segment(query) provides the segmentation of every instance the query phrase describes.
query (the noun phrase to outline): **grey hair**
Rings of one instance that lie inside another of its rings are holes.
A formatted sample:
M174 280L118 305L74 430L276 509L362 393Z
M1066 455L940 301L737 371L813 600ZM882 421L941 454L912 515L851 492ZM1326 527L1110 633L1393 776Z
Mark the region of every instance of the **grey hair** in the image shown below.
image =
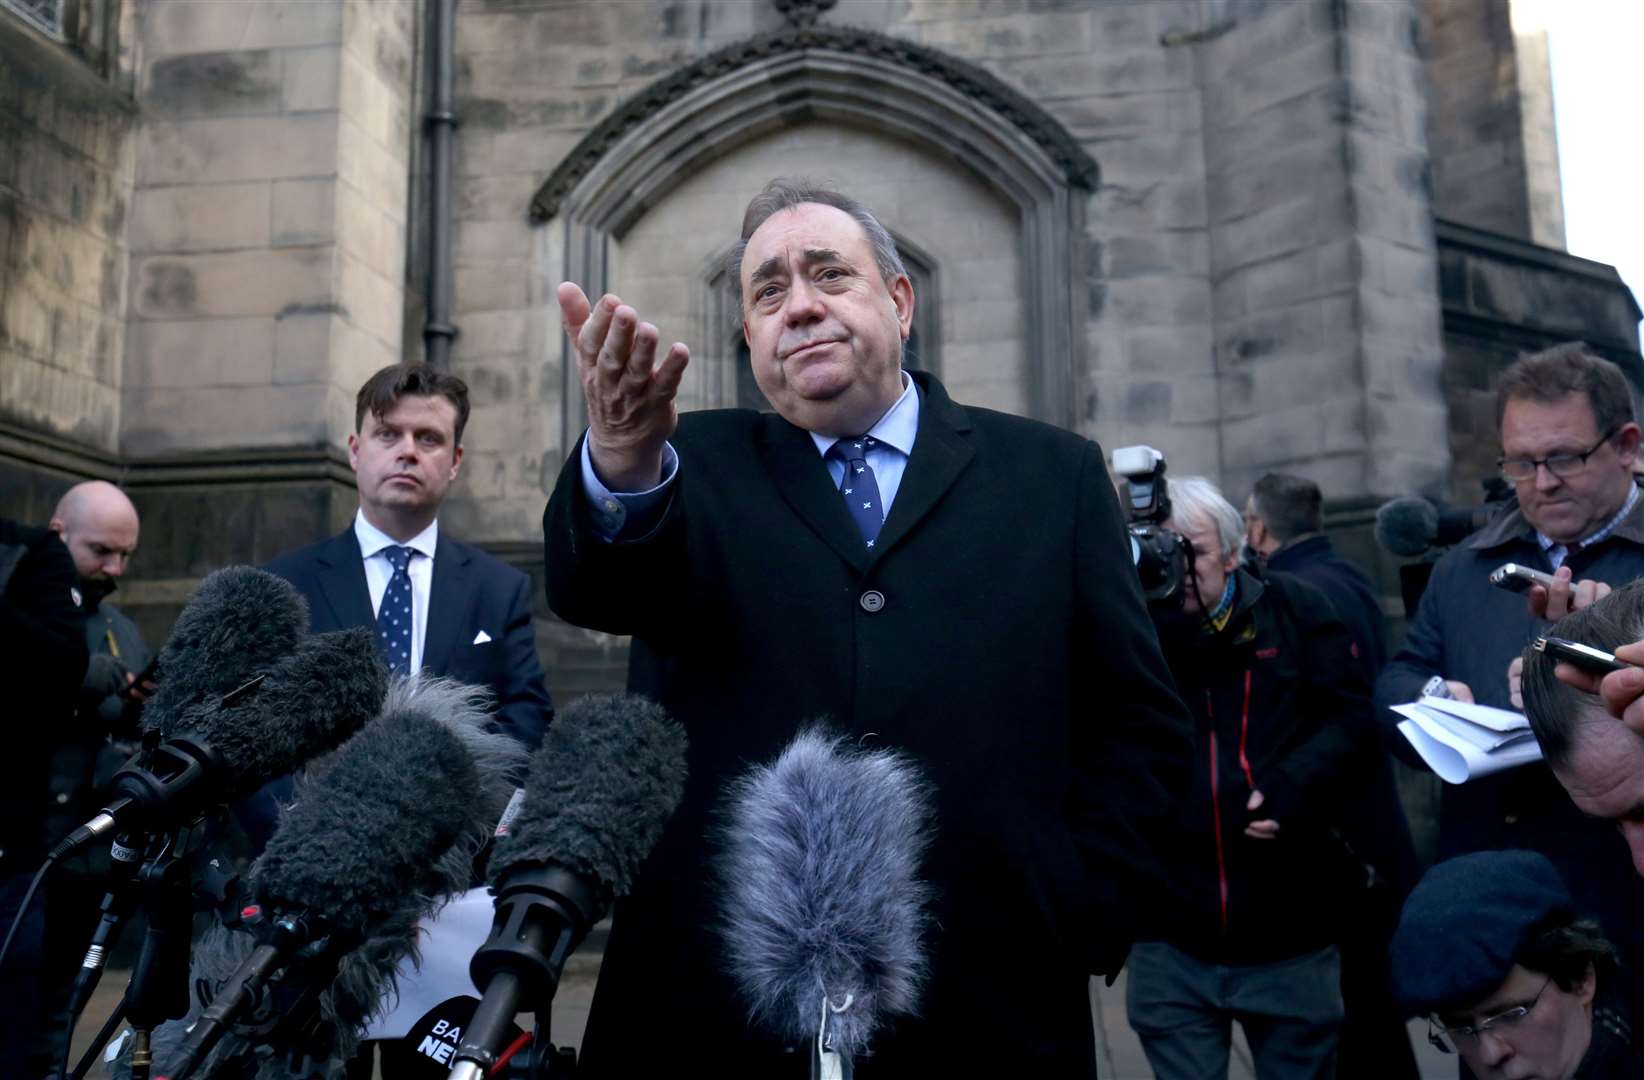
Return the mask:
M738 298L739 306L745 304L740 273L742 261L751 235L773 215L806 204L818 204L839 209L853 218L863 230L871 246L876 266L888 288L898 277L907 277L907 272L891 235L871 212L857 200L814 182L801 178L775 178L751 200L744 213L739 240L729 253L725 264L726 278Z
M1220 554L1225 557L1236 554L1246 535L1242 516L1210 480L1202 476L1167 477L1167 495L1172 506L1172 516L1179 526L1186 520L1196 525L1211 524L1215 527L1221 549Z

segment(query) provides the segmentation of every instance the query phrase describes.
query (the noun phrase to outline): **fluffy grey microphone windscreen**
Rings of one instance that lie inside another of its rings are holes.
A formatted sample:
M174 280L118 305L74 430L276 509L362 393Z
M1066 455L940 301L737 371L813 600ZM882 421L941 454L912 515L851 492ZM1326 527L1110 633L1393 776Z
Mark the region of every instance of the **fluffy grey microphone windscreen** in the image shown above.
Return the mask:
M782 1037L804 1043L817 1037L827 1003L830 1049L852 1057L863 1055L884 1018L916 1011L927 968L922 943L929 892L918 871L929 837L929 791L912 761L893 752L861 750L819 728L802 732L771 765L755 767L730 787L717 869L724 893L721 928L731 971L747 1000L754 1020Z
M526 780L524 806L507 835L498 840L490 862L492 881L502 882L512 870L538 865L558 865L595 887L599 919L614 898L626 895L682 796L686 777L686 739L683 731L660 706L640 696L590 694L559 712L532 758Z
M145 724L164 732L183 711L223 697L292 652L309 630L307 603L288 581L250 566L230 566L206 576L176 620L171 636L160 651L158 689L144 708Z
M337 747L366 724L382 707L388 678L371 628L356 628L307 637L285 659L262 668L267 678L242 699L226 705L218 698L169 717L171 726L162 736L199 735L217 754L223 766L217 782L228 794L247 794L269 780L288 774L310 759Z

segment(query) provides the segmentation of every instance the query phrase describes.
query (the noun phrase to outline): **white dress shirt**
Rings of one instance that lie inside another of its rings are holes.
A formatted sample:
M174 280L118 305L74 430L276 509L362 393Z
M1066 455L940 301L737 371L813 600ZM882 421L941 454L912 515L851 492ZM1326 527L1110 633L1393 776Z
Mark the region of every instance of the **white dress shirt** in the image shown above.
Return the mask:
M412 600L412 640L408 673L417 673L422 665L434 559L437 546L438 527L437 520L420 533L403 544L384 533L367 521L362 510L357 510L354 525L355 534L360 547L373 615L379 611L389 581L393 573L393 565L385 551L386 548L400 546L411 548L415 552L409 562L407 572L411 582Z
M671 444L665 444L661 480L655 487L640 493L611 492L595 472L586 437L582 438L581 465L584 489L595 533L603 540L638 539L657 525L665 509L679 467L677 454ZM901 372L903 391L899 398L867 433L879 444L868 451L866 460L874 472L884 514L888 517L917 436L920 402L917 386L905 372ZM836 488L842 482L845 462L825 455L838 439L809 432L819 452L823 456Z

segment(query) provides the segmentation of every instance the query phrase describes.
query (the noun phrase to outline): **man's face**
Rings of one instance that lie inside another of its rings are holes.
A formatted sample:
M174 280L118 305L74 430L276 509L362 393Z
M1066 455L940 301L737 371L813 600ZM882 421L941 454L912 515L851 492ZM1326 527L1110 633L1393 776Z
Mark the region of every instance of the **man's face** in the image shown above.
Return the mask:
M1246 533L1246 543L1250 549L1260 555L1270 554L1268 547L1270 536L1265 525L1256 510L1253 495L1247 499L1242 515Z
M857 435L869 429L901 396L900 354L911 325L914 300L911 284L902 276L887 286L875 264L871 245L861 226L845 212L829 206L808 203L770 216L750 237L740 269L743 298L743 327L756 383L779 414L801 428L829 436Z
M136 514L123 504L87 506L71 521L53 524L71 554L79 577L85 582L110 585L123 574L138 544L139 524Z
M1578 809L1589 816L1614 822L1630 848L1636 871L1644 876L1644 739L1607 714L1578 718L1567 759L1553 770Z
M1519 1006L1529 1006L1529 1012L1514 1023L1497 1023L1475 1037L1454 1037L1455 1049L1479 1080L1570 1080L1588 1049L1591 1037L1591 1006L1597 982L1591 970L1582 984L1567 992L1543 973L1534 972L1515 964L1504 983L1493 993L1465 1012L1440 1016L1446 1026L1471 1025Z
M1185 589L1183 610L1192 614L1206 610L1205 605L1212 607L1219 601L1228 577L1237 565L1237 554L1222 556L1218 532L1213 523L1197 523L1172 519L1165 523L1165 527L1177 532L1190 542L1193 549L1192 572L1197 585L1196 595L1191 582Z
M463 451L455 442L456 407L444 397L407 395L397 400L380 418L367 412L359 432L348 437L349 459L356 476L360 502L368 521L387 532L386 523L432 519L458 472Z
M1514 484L1523 514L1538 530L1555 540L1566 543L1578 540L1601 528L1625 501L1639 442L1639 426L1629 423L1588 458L1583 468L1568 477L1557 477L1545 466L1538 467L1533 477ZM1591 449L1601 436L1588 396L1573 392L1557 402L1541 402L1529 399L1509 399L1502 416L1503 458L1538 460L1558 454L1581 454Z

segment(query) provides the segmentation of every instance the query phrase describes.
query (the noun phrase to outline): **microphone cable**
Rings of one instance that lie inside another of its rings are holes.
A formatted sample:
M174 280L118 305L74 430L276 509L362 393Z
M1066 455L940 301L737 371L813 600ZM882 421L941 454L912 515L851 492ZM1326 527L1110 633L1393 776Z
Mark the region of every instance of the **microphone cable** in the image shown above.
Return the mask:
M56 860L56 853L49 853L45 861L38 870L25 893L4 940L0 947L0 967L3 967L16 934L26 915L36 893L45 876Z

